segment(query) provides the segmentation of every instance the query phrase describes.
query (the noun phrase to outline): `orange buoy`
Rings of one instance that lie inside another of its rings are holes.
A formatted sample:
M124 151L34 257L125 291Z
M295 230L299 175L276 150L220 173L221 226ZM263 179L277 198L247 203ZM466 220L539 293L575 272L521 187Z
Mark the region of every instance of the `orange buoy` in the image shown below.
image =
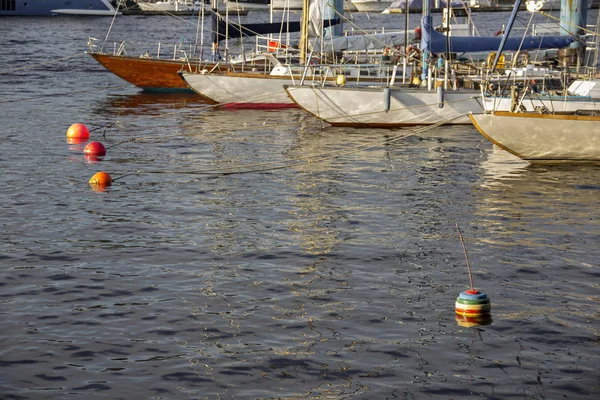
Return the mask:
M66 135L68 139L70 139L87 140L89 137L89 131L87 127L83 124L79 123L73 123L68 129Z
M71 137L67 137L67 144L82 144L88 141L88 138Z
M92 177L88 182L93 189L97 191L101 191L112 184L112 179L110 175L107 173L102 171L97 173L92 176Z
M100 142L94 141L87 144L84 149L84 153L87 155L100 156L104 156L106 153L106 149L104 145Z

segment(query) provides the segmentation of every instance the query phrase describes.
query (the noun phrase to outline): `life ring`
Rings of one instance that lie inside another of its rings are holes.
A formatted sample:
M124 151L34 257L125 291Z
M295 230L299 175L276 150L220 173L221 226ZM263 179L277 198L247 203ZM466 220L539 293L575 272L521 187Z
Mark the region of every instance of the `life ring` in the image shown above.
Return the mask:
M493 35L495 36L499 36L504 34L504 30L500 30L498 31Z

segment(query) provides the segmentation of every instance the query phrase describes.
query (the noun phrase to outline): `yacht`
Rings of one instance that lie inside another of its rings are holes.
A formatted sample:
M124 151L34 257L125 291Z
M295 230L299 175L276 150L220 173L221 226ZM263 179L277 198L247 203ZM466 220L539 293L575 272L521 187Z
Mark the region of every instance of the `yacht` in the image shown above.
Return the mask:
M42 16L65 15L79 15L102 16L113 16L116 11L110 0L46 0L42 1L26 0L2 0L0 3L0 16Z

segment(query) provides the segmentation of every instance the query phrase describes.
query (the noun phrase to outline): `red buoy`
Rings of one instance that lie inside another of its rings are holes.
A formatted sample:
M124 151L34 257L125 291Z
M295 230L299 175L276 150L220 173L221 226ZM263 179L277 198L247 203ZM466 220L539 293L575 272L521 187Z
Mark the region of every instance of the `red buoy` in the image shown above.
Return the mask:
M93 190L98 191L103 191L104 189L112 184L112 178L108 173L101 171L94 174L88 183L89 183Z
M73 123L68 129L66 135L68 139L77 140L87 140L89 137L89 131L87 127L83 124L79 123Z
M87 144L85 148L84 147L84 152L86 155L103 156L106 154L106 149L104 145L102 143L94 141Z

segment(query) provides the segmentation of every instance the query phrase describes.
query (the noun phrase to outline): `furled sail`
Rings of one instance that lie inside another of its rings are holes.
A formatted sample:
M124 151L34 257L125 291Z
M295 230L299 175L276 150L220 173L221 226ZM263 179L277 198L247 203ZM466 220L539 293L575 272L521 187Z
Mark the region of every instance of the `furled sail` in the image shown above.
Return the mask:
M392 33L387 33L363 35L357 35L343 36L331 38L327 38L322 40L318 38L309 42L309 47L311 50L327 52L352 51L358 51L382 49L387 47L404 46L405 40L405 33L394 32ZM410 31L408 40L410 44L419 38L419 34L414 31Z
M464 37L459 36L447 38L445 35L435 30L432 25L432 16L424 16L422 19L422 40L421 45L422 49L432 53L440 53L444 52L459 53L491 51L497 50L502 40L502 36L482 37ZM521 50L563 48L576 40L574 37L563 35L543 36L538 36L512 37L507 38L504 46L504 50Z

